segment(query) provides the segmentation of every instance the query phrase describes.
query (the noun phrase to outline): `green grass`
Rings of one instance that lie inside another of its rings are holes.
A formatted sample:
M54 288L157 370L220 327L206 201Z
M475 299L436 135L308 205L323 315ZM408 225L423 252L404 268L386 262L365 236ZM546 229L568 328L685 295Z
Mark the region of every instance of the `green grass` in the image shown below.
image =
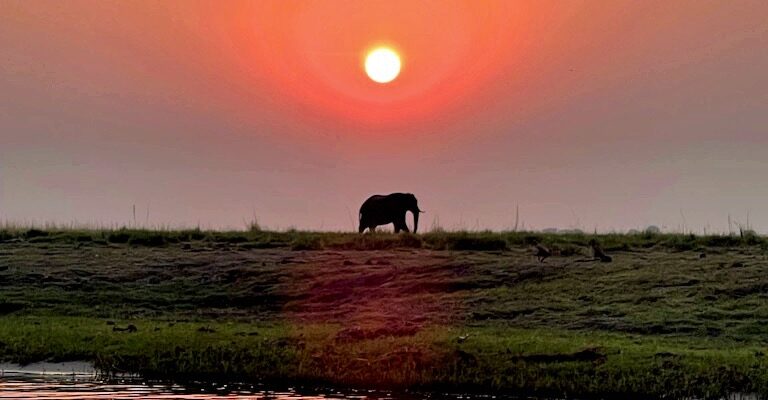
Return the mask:
M196 242L242 244L255 248L289 247L295 250L339 249L344 250L377 250L403 248L424 248L436 250L473 250L482 251L503 250L511 247L528 245L539 242L557 248L568 248L574 246L586 247L590 239L597 237L607 250L623 250L656 247L681 251L695 250L710 247L723 248L745 246L757 246L768 249L768 239L749 230L738 235L717 234L713 235L702 235L671 233L658 234L648 233L631 234L615 233L590 234L582 233L496 232L486 231L473 232L461 231L451 232L443 231L429 232L417 235L409 234L395 235L384 233L361 235L356 233L295 231L265 231L256 229L245 231L209 231L197 229L173 230L158 230L123 228L107 229L53 228L49 229L12 227L0 227L0 242L18 240L41 243L65 243L92 242L154 247L186 242Z
M551 396L715 397L734 392L768 394L768 300L767 250L762 236L622 235L596 235L614 263L588 262L588 243L595 235L473 232L441 232L413 235L250 231L246 232L111 230L5 230L0 231L0 361L89 360L108 372L136 372L148 377L177 380L239 380L427 390L494 391ZM529 245L542 242L557 253L545 263L536 262ZM137 332L113 331L131 324L137 327Z
M155 320L125 321L109 326L102 320L71 317L6 317L0 318L0 354L4 359L22 363L44 359L52 361L94 360L97 367L109 373L134 372L153 379L198 380L241 380L429 390L478 391L498 391L557 396L641 396L679 398L693 396L719 398L735 391L763 393L768 389L768 358L761 354L765 347L701 338L676 338L632 337L602 332L577 332L561 330L524 330L493 326L461 329L455 327L437 326L408 337L383 337L345 342L338 342L339 326L323 324L252 324L225 322L174 322ZM139 331L131 333L113 331L113 326L124 327L129 322L135 323ZM469 339L459 344L456 337L469 334Z
M129 321L137 327L137 332L114 331L115 327L125 329L130 322L108 324L103 320L74 317L4 317L0 319L0 355L10 362L25 363L42 360L56 361L93 360L97 367L108 373L137 373L152 377L168 377L182 376L186 379L203 378L248 378L257 380L285 376L295 365L296 347L284 345L291 339L286 327L274 324L197 323L153 320Z

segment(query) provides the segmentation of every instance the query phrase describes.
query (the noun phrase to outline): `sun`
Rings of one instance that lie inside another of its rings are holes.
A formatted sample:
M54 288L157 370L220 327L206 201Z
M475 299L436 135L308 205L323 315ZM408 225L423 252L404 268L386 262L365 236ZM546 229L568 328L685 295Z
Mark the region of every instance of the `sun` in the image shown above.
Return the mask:
M365 69L366 73L370 79L378 83L388 83L392 81L399 75L401 68L401 61L399 55L392 49L385 47L380 47L372 50L368 53L365 59Z

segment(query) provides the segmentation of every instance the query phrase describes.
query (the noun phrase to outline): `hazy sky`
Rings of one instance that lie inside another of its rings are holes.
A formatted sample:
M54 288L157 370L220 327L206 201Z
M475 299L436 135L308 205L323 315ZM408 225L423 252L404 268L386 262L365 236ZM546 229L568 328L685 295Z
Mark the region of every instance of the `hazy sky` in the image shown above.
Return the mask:
M372 193L414 192L426 213L420 225L428 229L434 222L447 229L510 228L517 204L525 227L622 230L654 224L672 229L726 231L728 217L768 233L768 1L481 1L316 1L204 2L182 1L0 1L0 6L0 219L9 221L114 224L131 223L134 204L140 224L241 228L255 212L261 224L273 228L353 230L360 203ZM371 46L384 43L398 49L404 61L401 76L389 85L374 84L364 74L360 59Z

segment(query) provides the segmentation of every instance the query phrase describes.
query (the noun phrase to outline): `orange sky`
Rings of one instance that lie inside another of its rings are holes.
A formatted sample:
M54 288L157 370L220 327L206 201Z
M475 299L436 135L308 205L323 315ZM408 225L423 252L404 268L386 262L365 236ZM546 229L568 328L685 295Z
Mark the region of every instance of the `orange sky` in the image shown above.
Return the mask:
M339 1L296 3L258 3L243 14L256 17L246 18L232 37L245 55L240 59L245 69L262 76L272 88L287 97L286 102L300 104L310 110L364 125L378 127L394 124L402 126L412 123L414 119L427 119L441 113L455 111L456 103L469 102L473 91L483 86L512 61L518 39L513 36L517 9L509 3L455 2L432 3L404 1L361 2ZM401 56L405 67L400 77L385 87L375 84L362 73L361 64L366 51L378 45L386 45L394 48Z
M761 1L423 1L262 1L258 2L108 1L26 2L0 2L0 218L21 221L126 223L135 203L150 224L238 227L255 212L265 225L277 228L351 229L349 218L369 194L403 190L416 193L429 213L422 224L429 228L431 219L447 228L510 227L516 203L527 226L626 229L652 224L714 230L724 229L728 214L768 231L768 186L762 185L768 166L768 50L768 5ZM404 58L402 74L388 86L374 83L365 76L361 60L367 48L382 43L396 48Z

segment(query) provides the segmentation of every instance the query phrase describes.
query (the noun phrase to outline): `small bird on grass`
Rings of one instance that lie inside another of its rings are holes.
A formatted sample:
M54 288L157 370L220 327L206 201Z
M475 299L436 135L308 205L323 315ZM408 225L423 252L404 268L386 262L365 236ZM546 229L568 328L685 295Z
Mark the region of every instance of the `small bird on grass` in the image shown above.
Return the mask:
M545 262L545 259L551 256L552 254L550 250L538 242L535 246L536 250L535 256L536 256L539 262Z
M602 262L612 262L612 257L608 256L603 250L599 244L596 239L591 239L589 243L590 247L592 248L594 259L598 259Z

